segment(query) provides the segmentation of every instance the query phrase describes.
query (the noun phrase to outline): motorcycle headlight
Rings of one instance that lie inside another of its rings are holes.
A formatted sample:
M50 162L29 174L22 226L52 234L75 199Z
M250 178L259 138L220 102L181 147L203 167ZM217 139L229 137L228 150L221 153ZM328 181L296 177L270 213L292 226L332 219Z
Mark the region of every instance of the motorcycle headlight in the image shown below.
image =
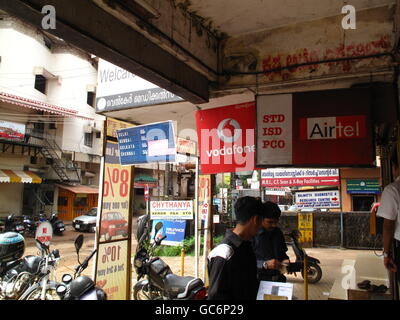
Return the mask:
M135 263L134 261L135 267L139 268L142 267L143 263L142 260L137 258L136 260L135 258Z
M72 276L69 274L64 274L62 277L62 282L66 284L69 284L72 280Z

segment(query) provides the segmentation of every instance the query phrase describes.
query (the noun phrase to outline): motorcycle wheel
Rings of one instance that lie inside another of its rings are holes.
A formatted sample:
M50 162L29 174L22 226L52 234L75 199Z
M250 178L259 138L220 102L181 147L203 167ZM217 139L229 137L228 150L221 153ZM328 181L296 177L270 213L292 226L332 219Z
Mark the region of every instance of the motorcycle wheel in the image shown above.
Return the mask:
M162 295L157 289L153 288L152 287L149 291L149 285L147 284L142 284L138 285L135 285L134 288L133 296L134 300L164 300L164 299Z
M42 286L39 286L29 292L27 294L24 300L41 300ZM57 291L53 288L47 288L45 295L45 300L60 300L60 298L56 292Z
M317 283L322 277L322 270L319 265L315 263L308 265L308 283L313 284ZM302 268L301 273L301 274L304 280L304 272Z

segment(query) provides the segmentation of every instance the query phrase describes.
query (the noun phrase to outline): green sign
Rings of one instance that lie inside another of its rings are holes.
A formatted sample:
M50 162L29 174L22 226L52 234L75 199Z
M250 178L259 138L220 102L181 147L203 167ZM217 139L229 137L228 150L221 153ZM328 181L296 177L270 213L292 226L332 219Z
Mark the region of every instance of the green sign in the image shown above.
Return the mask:
M354 193L361 194L377 194L381 193L381 187L378 179L348 179L346 182L347 189L347 193L353 194Z

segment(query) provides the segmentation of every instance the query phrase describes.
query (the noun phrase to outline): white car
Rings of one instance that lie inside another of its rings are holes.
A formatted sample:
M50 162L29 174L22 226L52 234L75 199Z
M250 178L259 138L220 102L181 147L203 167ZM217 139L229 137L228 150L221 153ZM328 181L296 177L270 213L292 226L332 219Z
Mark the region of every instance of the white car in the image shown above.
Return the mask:
M72 224L72 225L76 231L82 231L95 232L96 228L97 216L97 207L94 207L89 210L86 214L79 216L73 219Z

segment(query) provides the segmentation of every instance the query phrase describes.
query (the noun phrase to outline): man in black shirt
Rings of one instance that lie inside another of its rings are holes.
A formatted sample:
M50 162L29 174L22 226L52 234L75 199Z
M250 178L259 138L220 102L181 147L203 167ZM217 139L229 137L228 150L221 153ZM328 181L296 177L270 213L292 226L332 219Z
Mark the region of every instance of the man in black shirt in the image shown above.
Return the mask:
M263 217L262 202L252 197L243 197L238 199L235 205L236 218L238 223L233 230L227 230L226 234L222 242L209 253L208 260L209 281L208 300L256 300L259 284L257 278L256 258L253 251L251 243L252 238L256 235L261 225Z
M283 233L279 227L277 227L281 213L278 205L272 202L267 202L262 204L266 214L266 216L262 221L262 226L257 235L253 240L253 246L257 260L258 278L260 280L267 281L286 282L286 278L280 271L283 264L289 264L289 258L286 253L288 250Z

